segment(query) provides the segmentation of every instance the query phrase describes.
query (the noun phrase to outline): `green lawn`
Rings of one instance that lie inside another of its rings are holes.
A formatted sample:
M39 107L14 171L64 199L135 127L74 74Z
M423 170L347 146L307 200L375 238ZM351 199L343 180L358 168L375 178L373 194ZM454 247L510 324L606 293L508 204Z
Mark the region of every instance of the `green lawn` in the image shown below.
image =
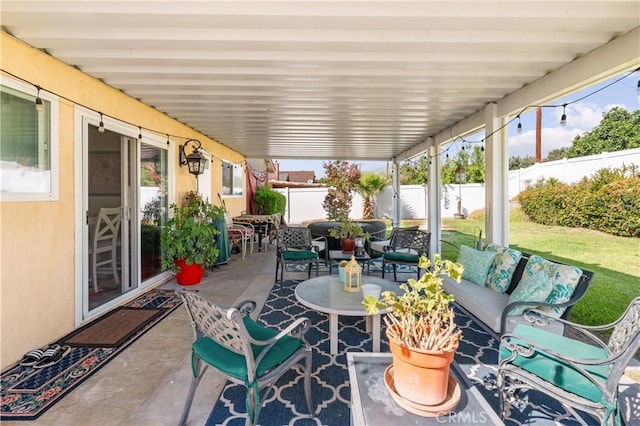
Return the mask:
M640 239L618 237L591 230L540 225L530 222L511 220L509 234L510 247L532 254L537 254L550 260L573 265L594 272L594 276L587 294L572 310L572 320L578 323L589 325L605 324L615 320L624 310L632 299L640 295ZM462 243L474 247L474 231L476 227L484 228L484 218L469 218L465 220L443 219L443 236L442 253L444 258L456 260L458 252L458 248Z

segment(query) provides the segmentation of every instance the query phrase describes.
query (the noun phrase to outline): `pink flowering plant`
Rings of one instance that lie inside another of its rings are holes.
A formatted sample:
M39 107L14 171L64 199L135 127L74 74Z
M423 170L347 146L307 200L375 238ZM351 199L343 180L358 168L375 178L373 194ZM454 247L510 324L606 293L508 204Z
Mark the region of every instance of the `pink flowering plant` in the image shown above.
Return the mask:
M322 204L323 207L327 213L327 218L332 221L343 221L348 220L349 214L352 204L353 193L360 179L360 171L356 164L350 164L346 161L336 161L324 162L323 166L325 170L325 179L329 186L328 192Z

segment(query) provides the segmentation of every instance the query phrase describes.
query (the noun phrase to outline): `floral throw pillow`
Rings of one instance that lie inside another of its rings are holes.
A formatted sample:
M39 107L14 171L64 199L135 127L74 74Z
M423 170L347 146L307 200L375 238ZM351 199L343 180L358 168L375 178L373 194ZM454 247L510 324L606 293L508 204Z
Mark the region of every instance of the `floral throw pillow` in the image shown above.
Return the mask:
M517 301L538 302L544 302L551 292L553 288L553 284L551 279L547 273L543 270L539 270L532 275L524 275L518 285L509 297L508 302L509 304ZM532 306L523 306L518 306L507 313L511 316L522 315L525 309L532 308Z
M520 251L494 244L490 244L486 249L486 251L491 251L496 253L494 260L487 275L486 286L503 295L509 287L514 272L522 256Z
M478 251L462 244L457 262L463 265L464 268L462 278L481 286L485 286L487 275L495 256L495 252Z
M555 304L562 303L569 301L582 274L582 270L574 266L557 264L536 255L532 255L528 261L523 274L523 280L526 275L530 276L541 270L545 271L550 278L553 284L552 292L547 296L546 303L551 303ZM564 312L566 308L543 308L548 312L556 316L561 316Z

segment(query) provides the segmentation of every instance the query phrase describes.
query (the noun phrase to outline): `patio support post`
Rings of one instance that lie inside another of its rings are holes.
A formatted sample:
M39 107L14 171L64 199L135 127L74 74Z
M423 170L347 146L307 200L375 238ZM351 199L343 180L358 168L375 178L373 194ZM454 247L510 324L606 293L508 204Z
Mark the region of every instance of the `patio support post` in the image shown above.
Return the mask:
M400 208L401 204L400 191L400 186L399 165L396 159L394 157L392 164L392 186L393 192L392 215L392 225L394 228L400 226L401 217L400 216Z
M441 227L441 205L440 201L441 185L441 171L440 146L433 146L434 139L429 137L429 149L428 153L430 160L428 183L428 204L427 209L428 225L428 229L431 233L430 246L430 257L433 262L433 253L441 253L441 240L442 236Z
M508 165L507 127L497 130L505 124L505 118L497 116L497 104L491 103L485 107L485 134L490 136L486 138L485 159L485 228L486 242L508 246L509 216L508 212L509 204Z

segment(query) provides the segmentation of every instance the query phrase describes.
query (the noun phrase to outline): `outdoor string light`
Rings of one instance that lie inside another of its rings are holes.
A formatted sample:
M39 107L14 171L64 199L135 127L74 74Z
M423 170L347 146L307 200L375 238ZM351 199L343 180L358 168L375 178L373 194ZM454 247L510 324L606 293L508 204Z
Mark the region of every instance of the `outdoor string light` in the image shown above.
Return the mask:
M37 95L35 101L35 107L38 112L39 110L39 112L44 110L44 105L42 100L40 97L40 93L41 87L39 86L35 86L37 90Z
M563 104L563 113L561 117L560 124L562 127L566 126L567 117L566 116L566 107L567 103Z
M103 115L100 111L100 120L98 130L99 133L104 133L105 131L105 129L103 121Z
M522 124L520 120L520 116L518 113L517 117L518 121L517 128L517 133L522 133Z

